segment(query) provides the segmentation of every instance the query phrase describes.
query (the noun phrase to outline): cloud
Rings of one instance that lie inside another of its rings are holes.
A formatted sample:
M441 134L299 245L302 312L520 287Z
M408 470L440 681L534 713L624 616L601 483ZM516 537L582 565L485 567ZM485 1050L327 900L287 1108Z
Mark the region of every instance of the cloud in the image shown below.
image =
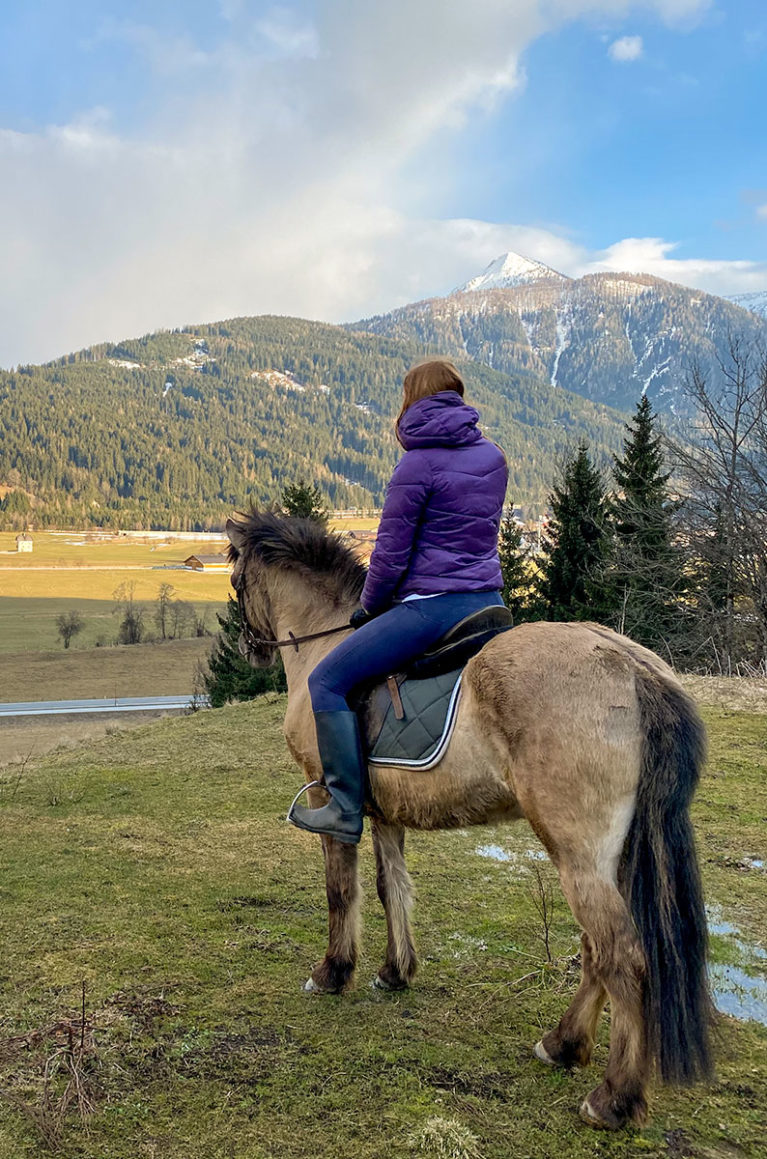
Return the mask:
M643 41L641 36L624 36L611 43L608 49L608 54L615 62L631 62L640 58L643 54Z
M0 129L0 266L11 274L0 282L0 365L45 359L96 341L114 340L154 329L248 313L277 312L329 320L354 319L430 293L447 292L508 248L518 249L566 271L610 257L584 253L561 231L462 220L436 221L407 209L443 194L448 166L435 174L417 163L421 150L517 93L525 81L519 58L538 35L585 14L625 15L628 0L476 0L471 6L436 0L391 0L385 5L318 0L311 21L286 7L251 6L240 0L220 0L221 36L200 48L183 28L170 39L148 25L107 25L98 36L118 39L151 65L156 87L147 120L127 134L104 109L86 110L72 121L25 133ZM668 22L688 18L706 8L706 0L645 0L644 6Z
M319 47L316 27L309 22L301 20L287 8L278 7L272 9L256 26L257 30L278 53L287 57L298 58L313 58L318 55Z
M682 259L669 256L678 248L678 243L652 238L626 238L578 262L574 268L578 275L602 271L646 273L694 288L699 288L715 294L725 295L764 289L767 285L767 263L744 260L715 260L690 258Z
M757 217L762 220L767 220L767 204L764 204L757 207L756 212Z

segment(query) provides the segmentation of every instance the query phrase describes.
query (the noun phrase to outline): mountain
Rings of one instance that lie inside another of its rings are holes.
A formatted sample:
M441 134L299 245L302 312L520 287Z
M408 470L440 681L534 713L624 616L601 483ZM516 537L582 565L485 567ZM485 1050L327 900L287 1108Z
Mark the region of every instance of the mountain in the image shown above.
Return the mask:
M766 320L767 320L767 290L754 291L741 294L728 296L728 300Z
M747 339L767 338L766 321L731 301L643 274L598 273L571 280L544 266L538 267L515 253L497 258L486 271L446 297L428 299L349 325L349 329L421 344L433 352L479 362L506 374L524 376L576 393L595 402L630 411L642 393L647 393L659 411L683 416L688 408L682 386L693 365L698 364L705 375L717 374L718 358L725 358L730 334L737 333Z
M471 279L454 292L458 293L492 289L506 289L544 280L552 279L559 282L566 282L570 279L547 266L541 263L509 251L492 261L481 274Z
M767 321L754 312L755 298L740 304L641 274L594 274L574 280L516 254L505 254L455 292L342 327L283 317L240 318L93 347L46 364L0 373L0 526L130 526L138 528L203 529L220 526L233 508L276 501L284 485L303 479L318 484L335 508L379 506L399 451L392 430L405 370L426 353L443 353L459 360L470 398L480 407L484 432L504 446L510 461L510 497L536 511L543 507L558 463L578 438L585 437L601 460L620 447L625 418L644 391L661 411L685 417L684 377L696 361L705 374L715 374L731 334L767 340Z
M219 528L233 509L277 500L284 485L302 479L318 484L335 508L379 506L399 451L391 424L400 406L402 376L425 351L417 342L291 318L265 317L236 319L87 349L44 366L26 366L0 376L0 527L47 526L104 526L182 529ZM559 459L578 437L585 437L603 458L620 446L623 416L525 374L507 374L478 363L464 363L468 395L481 409L483 430L505 448L510 464L510 498L541 510Z

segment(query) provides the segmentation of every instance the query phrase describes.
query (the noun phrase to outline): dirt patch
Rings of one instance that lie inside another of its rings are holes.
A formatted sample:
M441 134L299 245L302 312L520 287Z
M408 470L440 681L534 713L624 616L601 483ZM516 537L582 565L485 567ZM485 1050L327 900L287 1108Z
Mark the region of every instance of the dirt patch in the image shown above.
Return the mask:
M477 1073L453 1070L442 1067L434 1067L426 1073L425 1078L434 1088L468 1096L484 1099L508 1100L517 1080L512 1074L500 1072Z

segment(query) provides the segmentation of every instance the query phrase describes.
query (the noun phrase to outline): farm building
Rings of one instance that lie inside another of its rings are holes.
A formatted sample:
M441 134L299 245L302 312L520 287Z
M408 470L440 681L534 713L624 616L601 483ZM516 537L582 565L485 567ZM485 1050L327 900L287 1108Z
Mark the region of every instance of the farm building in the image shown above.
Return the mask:
M216 571L220 572L229 570L229 564L226 554L221 554L209 555L200 554L190 556L184 561L184 565L187 569L207 572Z
M33 539L28 533L24 532L16 536L16 548L17 552L33 552Z

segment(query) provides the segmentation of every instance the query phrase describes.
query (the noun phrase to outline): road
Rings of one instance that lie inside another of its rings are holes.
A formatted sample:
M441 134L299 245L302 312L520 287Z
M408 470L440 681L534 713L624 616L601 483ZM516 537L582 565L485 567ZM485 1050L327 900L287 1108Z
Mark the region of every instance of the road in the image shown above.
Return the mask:
M135 697L98 699L0 703L0 718L9 717L52 715L63 715L126 712L152 712L184 709L189 707L192 699L190 694L173 696ZM195 704L200 707L208 707L207 698L197 698Z

